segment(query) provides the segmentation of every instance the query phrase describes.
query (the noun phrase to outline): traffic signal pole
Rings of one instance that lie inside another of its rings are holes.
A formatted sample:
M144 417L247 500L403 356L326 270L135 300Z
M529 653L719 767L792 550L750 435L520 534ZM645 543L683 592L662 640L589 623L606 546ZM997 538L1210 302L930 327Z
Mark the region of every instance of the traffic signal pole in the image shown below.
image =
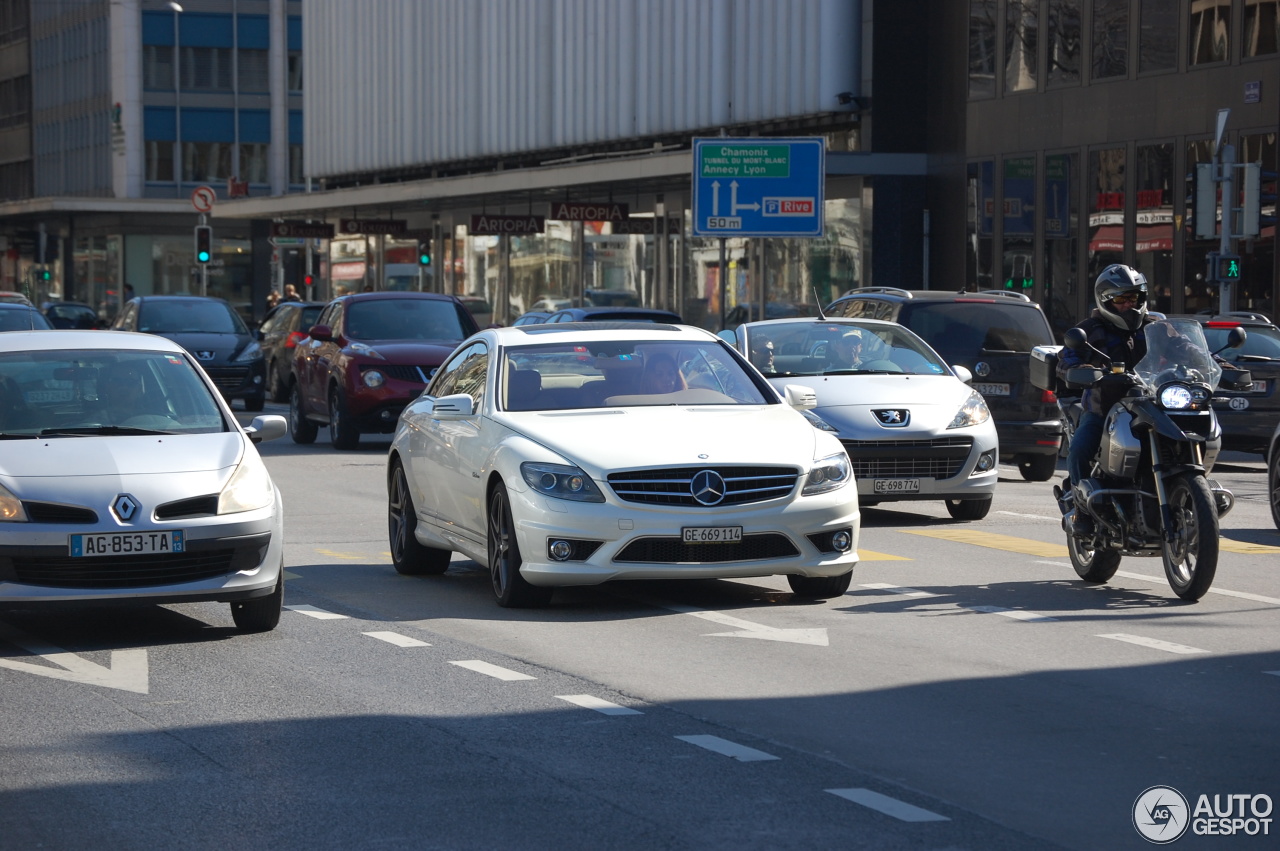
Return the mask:
M201 297L207 296L208 270L208 262L200 262L201 278ZM200 214L200 226L207 226L207 218L205 214Z

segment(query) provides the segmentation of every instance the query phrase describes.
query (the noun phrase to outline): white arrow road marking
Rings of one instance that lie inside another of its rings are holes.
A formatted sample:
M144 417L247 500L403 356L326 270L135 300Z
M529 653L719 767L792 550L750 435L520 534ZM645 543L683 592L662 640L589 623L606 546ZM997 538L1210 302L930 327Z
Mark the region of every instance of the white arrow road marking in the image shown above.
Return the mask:
M555 696L559 699L587 709L608 715L639 715L644 713L637 710L631 709L591 695L577 695Z
M284 605L285 609L300 613L314 618L323 620L328 619L347 619L348 616L331 612L317 608L308 604Z
M851 788L847 789L828 789L824 791L906 822L950 821L949 818L864 788Z
M480 660L469 660L465 661L451 661L450 664L465 668L482 674L506 681L532 680L536 677L506 669Z
M431 645L420 640L393 632L387 631L375 631L361 633L367 636L381 640L403 648L414 647L430 647Z
M1210 651L1193 647L1130 634L1100 634L1095 637L1111 639L1178 654L1192 654L1209 653Z
M145 649L111 651L111 666L104 667L1 623L0 637L13 644L60 667L54 668L0 658L0 667L36 675L145 694L149 692L147 655Z
M779 760L779 757L719 737L708 735L691 735L687 736L676 736L677 739L735 759L739 761L750 761Z

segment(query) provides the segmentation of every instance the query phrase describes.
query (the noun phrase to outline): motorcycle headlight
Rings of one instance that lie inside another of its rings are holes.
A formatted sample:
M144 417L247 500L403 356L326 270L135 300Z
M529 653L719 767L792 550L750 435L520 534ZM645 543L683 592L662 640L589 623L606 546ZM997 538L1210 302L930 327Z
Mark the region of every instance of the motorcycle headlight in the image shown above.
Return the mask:
M599 503L604 501L603 494L585 472L576 466L530 462L521 463L521 474L532 489L538 493L555 498L577 501Z
M219 495L218 506L218 514L226 514L261 509L271 504L274 499L273 486L265 466L256 452L246 452L239 465L227 484Z
M260 344L255 341L248 344L240 354L234 358L233 363L246 363L261 359L263 355Z
M800 412L814 427L820 430L832 433L836 433L839 431L810 410L805 410Z
M2 485L0 485L0 522L28 522L28 518L21 502L14 494Z
M972 426L986 422L990 417L989 409L983 397L978 392L974 391L958 412L947 428L951 429Z
M1184 410L1190 408L1193 404L1193 395L1190 387L1180 384L1171 384L1163 387L1159 392L1159 401L1162 407L1172 410Z
M828 492L842 487L850 481L851 475L849 460L846 453L842 452L815 461L807 477L806 483L802 491L802 496L814 495Z

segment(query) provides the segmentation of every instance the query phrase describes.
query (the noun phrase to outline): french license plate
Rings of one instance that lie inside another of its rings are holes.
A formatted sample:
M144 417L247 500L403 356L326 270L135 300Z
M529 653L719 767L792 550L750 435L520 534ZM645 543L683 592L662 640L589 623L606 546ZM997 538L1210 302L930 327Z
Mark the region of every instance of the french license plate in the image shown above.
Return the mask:
M724 526L722 527L682 527L682 539L684 543L691 544L714 543L734 543L742 540L742 526Z
M918 493L920 489L920 479L874 479L873 491L876 493L883 493L887 494L898 493Z
M1010 385L1007 383L971 383L972 388L984 396L1010 396Z
M72 557L84 557L180 553L184 551L184 533L180 531L149 531L135 532L70 535L69 551Z

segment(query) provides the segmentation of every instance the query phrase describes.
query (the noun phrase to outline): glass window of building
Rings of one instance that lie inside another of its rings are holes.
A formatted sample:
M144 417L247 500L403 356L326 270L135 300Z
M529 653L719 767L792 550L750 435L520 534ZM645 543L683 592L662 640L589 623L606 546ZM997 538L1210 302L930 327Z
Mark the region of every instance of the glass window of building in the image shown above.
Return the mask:
M1128 0L1095 0L1093 8L1092 31L1093 42L1092 61L1092 78L1099 79L1128 76L1128 55L1130 4Z
M1231 20L1231 0L1196 0L1190 4L1189 51L1188 65L1192 66L1227 61L1229 57L1229 40Z
M174 87L173 70L173 47L165 45L144 45L143 50L143 87L146 89L171 91Z
M264 143L253 143L251 144L241 144L239 157L240 171L240 179L247 181L252 184L264 184L268 182L268 145Z
M1030 91L1035 90L1037 77L1037 53L1039 37L1039 0L1007 0L1005 27L1005 92Z
M1195 219L1193 205L1195 194L1195 177L1197 163L1215 163L1212 140L1196 140L1187 143L1185 172L1186 177L1183 214L1184 242L1183 257L1184 279L1183 291L1184 301L1181 311L1193 313L1211 306L1217 307L1217 289L1206 282L1206 257L1208 252L1218 250L1220 238L1197 239L1195 235Z
M969 46L969 97L974 98L990 97L995 95L996 44L996 0L970 0Z
M1272 200L1263 202L1259 236L1251 241L1241 243L1242 261L1242 277L1237 289L1236 308L1260 311L1275 318L1273 283L1276 279L1276 221L1275 199L1277 195L1277 170L1280 165L1277 155L1277 134L1241 135L1237 160L1244 163L1258 163L1261 168L1261 196Z
M231 144L215 142L184 142L182 143L183 155L182 179L186 182L199 181L222 181L231 176Z
M170 182L174 180L173 153L174 143L170 141L163 141L147 140L146 145L146 180L153 182Z
M1002 284L1004 288L1030 295L1034 285L1034 259L1036 164L1034 156L1005 159L1003 171L1003 243Z
M1152 309L1168 313L1172 310L1173 259L1173 161L1174 149L1172 144L1158 144L1138 147L1136 151L1136 267L1147 278Z
M180 52L180 85L182 90L209 91L230 91L232 87L232 52L230 48L203 47L181 47Z
M968 290L992 288L992 239L994 204L993 189L994 164L990 161L969 163L967 170L967 197L968 219L967 226L965 283Z
M1242 51L1245 57L1253 57L1274 54L1280 51L1280 0L1247 0L1244 10L1244 27Z
M1139 72L1170 70L1177 68L1178 14L1176 5L1164 0L1141 0L1139 14Z
M1089 198L1089 212L1088 233L1089 239L1087 277L1092 282L1103 268L1111 264L1124 262L1125 240L1125 190L1126 148L1114 148L1089 152L1089 174L1087 186Z
M240 49L238 57L238 65L237 70L239 92L269 92L268 50L255 49Z
M1044 286L1043 303L1051 325L1058 334L1078 323L1080 314L1079 278L1077 256L1079 203L1078 199L1079 171L1079 155L1072 153L1046 155L1043 186L1044 228Z
M1080 82L1081 21L1080 0L1049 0L1046 17L1046 37L1048 49L1047 81L1048 85L1061 84L1074 84Z
M301 185L305 183L304 159L303 153L304 149L304 145L289 145L289 172L288 183L295 185Z
M303 57L301 51L289 51L287 59L287 89L291 92L301 92L303 89Z

